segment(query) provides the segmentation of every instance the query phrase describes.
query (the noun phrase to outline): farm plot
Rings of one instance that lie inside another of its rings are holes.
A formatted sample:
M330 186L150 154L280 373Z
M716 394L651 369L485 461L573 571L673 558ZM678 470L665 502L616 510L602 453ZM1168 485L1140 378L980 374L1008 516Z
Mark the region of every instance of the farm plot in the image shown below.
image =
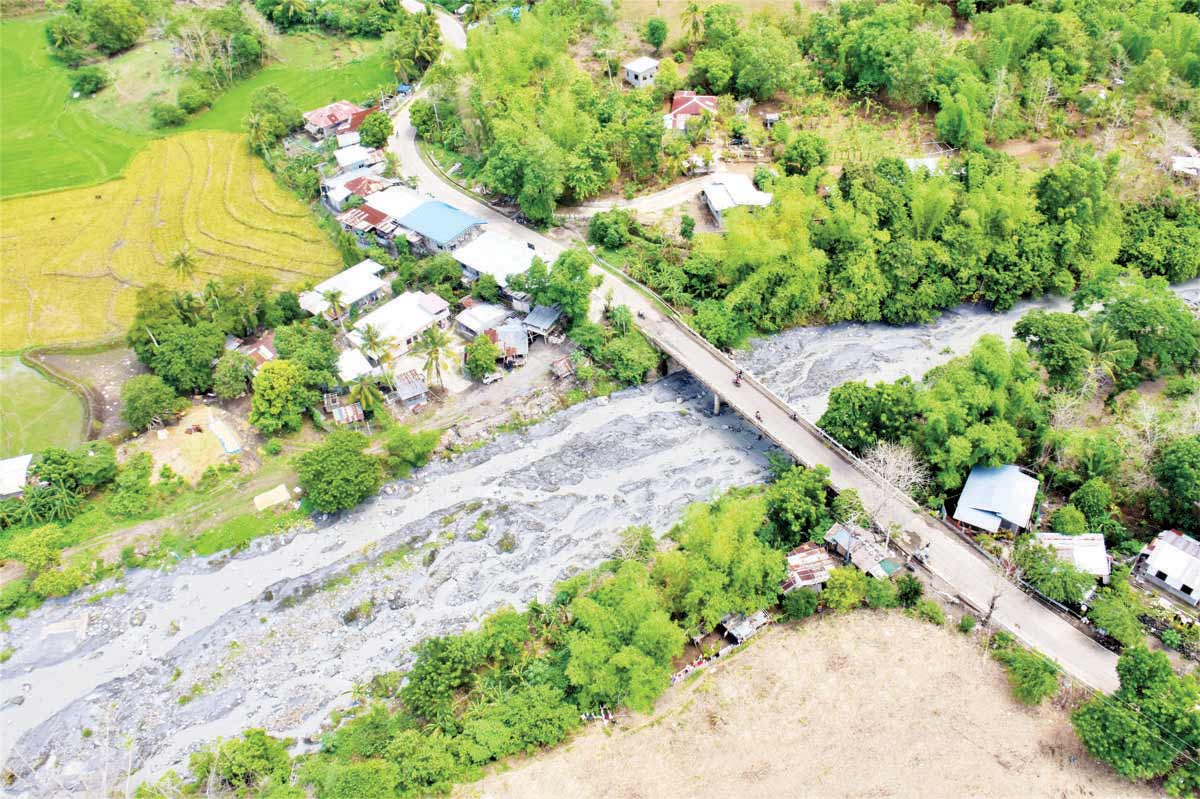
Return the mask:
M278 187L266 170L248 153L241 135L215 133L190 133L153 142L132 161L124 178L98 186L0 202L0 259L6 264L0 279L0 350L15 350L31 345L92 342L119 337L132 315L137 287L155 283L194 289L213 277L234 273L266 274L283 287L323 278L340 268L340 258L301 203ZM187 244L200 259L194 274L184 280L167 266L173 254Z

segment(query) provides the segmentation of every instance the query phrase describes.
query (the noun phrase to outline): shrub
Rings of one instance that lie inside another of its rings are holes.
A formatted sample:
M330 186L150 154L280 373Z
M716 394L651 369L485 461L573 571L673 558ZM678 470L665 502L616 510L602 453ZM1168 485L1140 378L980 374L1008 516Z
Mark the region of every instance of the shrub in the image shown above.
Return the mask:
M1070 497L1070 503L1080 510L1090 525L1096 525L1108 517L1113 501L1112 490L1102 478L1097 477L1084 482Z
M0 616L7 616L20 608L36 603L36 598L30 591L30 580L19 579L9 582L0 588Z
M121 389L123 420L135 431L146 430L156 419L161 420L174 414L178 401L175 391L156 375L139 375L126 382Z
M684 214L681 218L680 223L680 236L684 239L690 241L694 235L696 220L688 214Z
M301 455L296 461L299 481L308 499L316 509L325 512L334 512L354 507L379 489L381 482L381 470L379 461L363 452L368 442L367 438L360 433L342 430L332 433L324 443Z
M1082 512L1072 504L1068 504L1055 511L1051 518L1051 527L1054 532L1070 535L1080 535L1086 533L1088 529L1087 520Z
M851 566L845 566L831 570L829 579L821 596L822 600L826 607L839 611L845 611L853 609L861 605L867 597L868 585L868 576Z
M922 599L916 603L913 611L917 617L936 625L943 625L945 621L944 613L940 605L931 600L926 599Z
M976 625L976 619L972 616L968 614L961 617L957 627L960 632L967 634L973 631Z
M911 574L903 574L896 580L897 598L900 605L905 608L914 608L923 596L923 584L917 577Z
M187 114L193 114L211 105L212 101L212 95L196 83L189 83L180 88L177 97L177 102L180 108Z
M62 597L74 592L88 581L83 571L77 567L66 567L61 569L52 570L44 572L34 579L31 586L33 592L44 597Z
M192 754L189 763L190 772L202 783L211 779L217 781L220 786L236 790L255 787L272 777L284 779L290 775L292 761L286 750L291 742L274 738L268 735L261 729L248 729L238 738L223 742L219 741L211 747Z
M1163 392L1164 396L1173 399L1181 399L1200 391L1200 379L1191 375L1181 375L1172 377L1167 379Z
M1026 705L1038 705L1044 699L1057 693L1059 668L1052 661L1037 653L1018 646L1012 646L996 652L995 657L1006 667L1010 684L1017 699Z
M74 71L71 76L71 90L83 96L91 96L109 84L108 77L105 71L97 66L86 66Z
M7 556L22 562L30 573L37 573L59 564L61 529L54 525L45 525L29 532L14 536L6 545Z
M496 370L497 361L502 355L498 345L491 340L487 335L479 335L466 346L465 351L466 360L465 369L472 378L479 380Z
M898 603L896 586L889 580L869 578L867 586L866 599L868 606L874 609L883 609L895 607Z
M827 162L828 158L828 149L823 139L816 134L805 131L799 131L785 149L782 160L783 169L787 175L806 175L813 169Z
M405 477L414 469L419 468L427 464L433 451L437 446L441 436L441 430L428 430L416 432L403 425L398 425L389 430L385 444L387 453L386 464L389 473L394 476Z
M181 126L186 120L186 114L180 106L169 103L156 103L151 110L151 119L152 127L158 128L175 127Z
M820 598L819 594L809 588L800 588L786 595L782 604L786 619L797 621L805 619L813 615L816 611Z
M393 130L393 125L391 120L384 112L376 111L366 116L359 128L360 139L363 146L373 148L381 148L385 146Z
M279 455L282 451L283 447L282 442L276 438L271 438L266 443L264 447L266 454L273 456Z
M1159 635L1163 645L1169 649L1178 650L1182 642L1182 637L1179 632L1173 629L1166 629Z

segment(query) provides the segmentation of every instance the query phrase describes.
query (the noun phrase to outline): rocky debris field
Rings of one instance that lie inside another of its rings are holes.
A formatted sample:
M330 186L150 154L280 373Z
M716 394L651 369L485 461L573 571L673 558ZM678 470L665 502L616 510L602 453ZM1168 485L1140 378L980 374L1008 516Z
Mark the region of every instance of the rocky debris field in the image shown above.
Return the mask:
M262 539L238 555L186 560L169 571L138 571L94 588L93 595L52 602L25 620L15 620L1 645L16 649L0 683L0 718L10 796L96 795L121 784L131 764L136 782L185 765L187 753L202 743L254 726L312 742L332 709L351 703L353 687L373 675L409 665L413 646L425 637L459 631L501 606L548 598L554 584L611 556L627 526L645 524L666 533L685 505L764 478L766 442L732 413L712 417L710 399L684 374L574 407L519 434L506 434L479 450L430 465L408 480L387 485L376 500L338 518L317 519L316 530Z

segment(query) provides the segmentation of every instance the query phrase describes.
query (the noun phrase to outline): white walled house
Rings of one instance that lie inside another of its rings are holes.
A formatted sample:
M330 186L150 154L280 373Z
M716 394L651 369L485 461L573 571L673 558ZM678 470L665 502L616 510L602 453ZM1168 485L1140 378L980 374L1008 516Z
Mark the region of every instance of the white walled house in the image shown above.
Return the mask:
M625 81L636 87L650 86L654 84L659 65L659 60L647 56L643 56L632 60L623 65L623 74Z

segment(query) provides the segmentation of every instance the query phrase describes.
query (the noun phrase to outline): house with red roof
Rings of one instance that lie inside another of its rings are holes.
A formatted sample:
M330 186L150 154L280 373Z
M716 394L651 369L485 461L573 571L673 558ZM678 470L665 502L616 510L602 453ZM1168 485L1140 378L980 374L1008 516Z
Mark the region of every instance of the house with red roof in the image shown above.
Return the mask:
M342 129L357 115L361 114L364 119L369 110L348 101L340 100L330 104L310 111L303 114L306 131L315 138L320 139L346 131Z
M716 96L706 95L699 95L693 91L678 91L674 94L670 111L664 115L664 127L671 130L685 130L689 121L699 118L706 112L716 117L718 106L718 100Z

